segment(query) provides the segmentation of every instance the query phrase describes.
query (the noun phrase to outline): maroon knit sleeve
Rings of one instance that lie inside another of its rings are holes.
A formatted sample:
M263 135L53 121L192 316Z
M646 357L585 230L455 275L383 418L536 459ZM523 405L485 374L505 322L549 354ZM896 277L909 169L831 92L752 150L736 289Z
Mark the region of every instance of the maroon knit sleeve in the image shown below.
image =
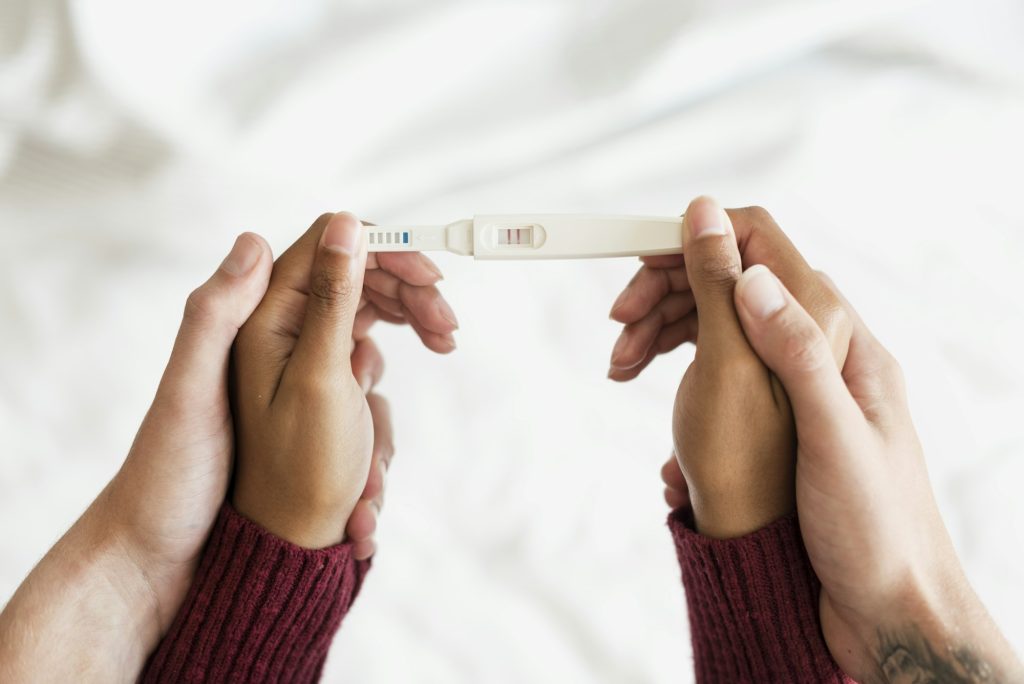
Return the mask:
M151 656L139 681L144 682L313 682L319 678L332 638L357 594L370 563L354 560L350 543L319 550L303 549L273 535L224 503L204 551L193 584L168 633Z
M849 683L854 681L844 675L827 650L819 623L819 582L808 560L795 515L785 517L745 537L722 540L703 536L694 531L692 509L683 507L669 516L669 526L676 545L688 608L697 682L731 682Z

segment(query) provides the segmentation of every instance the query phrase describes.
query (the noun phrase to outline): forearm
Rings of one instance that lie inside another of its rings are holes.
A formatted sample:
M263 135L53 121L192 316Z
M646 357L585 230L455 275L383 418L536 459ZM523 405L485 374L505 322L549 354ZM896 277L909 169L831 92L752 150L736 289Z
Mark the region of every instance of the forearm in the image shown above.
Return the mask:
M702 683L780 681L796 683L847 682L825 645L818 617L818 584L802 546L795 516L783 518L751 534L736 539L715 539L695 533L689 509L681 509L670 515L669 524L676 546L686 593L697 680Z
M148 652L158 639L155 612L148 585L125 543L107 518L103 493L30 573L0 615L0 681L134 681L142 667Z

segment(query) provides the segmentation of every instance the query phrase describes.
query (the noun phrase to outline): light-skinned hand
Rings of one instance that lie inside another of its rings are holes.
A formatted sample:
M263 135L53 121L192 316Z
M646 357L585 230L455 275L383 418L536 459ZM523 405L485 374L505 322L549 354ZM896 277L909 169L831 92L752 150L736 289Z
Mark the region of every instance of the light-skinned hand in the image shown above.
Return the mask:
M714 231L689 247L683 270L672 271L674 256L650 260L620 299L615 318L654 317L660 326L627 326L623 347L627 352L612 376L628 380L655 356L671 347L644 348L679 321L666 311L665 299L687 291L696 305L682 314L697 337L696 316L701 316L702 333L692 370L698 378L706 371L698 365L714 358L720 368L716 380L687 395L681 387L682 403L708 404L703 426L677 404L676 432L683 472L672 458L662 470L668 503L674 507L692 504L698 529L712 536L735 536L771 523L788 501L795 506L810 560L822 583L821 620L827 644L842 669L863 682L971 682L1024 681L1020 665L967 582L935 504L919 442L910 419L899 365L869 332L858 315L824 275L813 272L763 209L729 210L740 253L747 270L741 275L727 236ZM793 415L797 446L788 460L777 452L779 424ZM716 204L702 197L687 212L688 220L715 226ZM736 453L752 443L751 432L763 431L765 451L748 453L736 478ZM729 296L718 293L714 308L702 304L709 271ZM779 409L776 413L755 408L769 381ZM749 365L752 350L761 369L745 379L732 369ZM759 495L756 486L760 479L786 494L782 496ZM719 441L730 445L725 455L716 448ZM735 310L724 310L731 296ZM717 420L723 413L732 423Z
M864 682L987 682L1024 681L1024 670L968 583L934 499L922 450L908 408L902 372L894 357L878 342L847 302L844 307L853 325L846 363L837 369L830 345L816 322L768 268L757 265L744 272L735 289L736 311L751 346L782 383L792 403L798 442L795 485L801 533L815 571L821 581L821 623L828 647L843 670Z
M206 539L229 489L235 448L235 427L229 402L228 378L232 346L240 329L265 297L273 268L271 250L261 237L245 232L210 279L189 295L175 344L154 399L121 469L92 505L35 568L0 615L0 680L30 681L42 668L52 680L134 681L146 658L169 626L187 592ZM368 259L352 330L352 374L363 382L378 377L383 363L366 333L376 320L410 324L428 347L443 354L454 349L454 317L435 286L442 274L425 256L415 253L377 254ZM389 415L384 401L372 394L363 401L368 410L361 419L373 422L372 445L363 439L371 462L386 465L392 452ZM351 515L349 532L361 558L372 552L374 516L356 511ZM357 486L356 500L366 500L366 509L379 507L383 487L382 468L366 470ZM334 214L322 215L299 242L315 242ZM307 277L312 266L313 252L308 251ZM53 651L54 644L63 644L59 654ZM298 297L283 296L294 304Z

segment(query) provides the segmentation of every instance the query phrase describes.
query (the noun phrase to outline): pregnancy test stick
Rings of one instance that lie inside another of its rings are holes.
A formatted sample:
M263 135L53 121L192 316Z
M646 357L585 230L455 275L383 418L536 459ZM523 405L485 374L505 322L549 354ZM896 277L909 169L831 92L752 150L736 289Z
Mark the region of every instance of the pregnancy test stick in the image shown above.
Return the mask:
M549 259L647 256L682 253L682 217L659 217L553 214L520 214L516 215L478 215L473 218L435 226L367 226L369 252L446 251L479 259Z

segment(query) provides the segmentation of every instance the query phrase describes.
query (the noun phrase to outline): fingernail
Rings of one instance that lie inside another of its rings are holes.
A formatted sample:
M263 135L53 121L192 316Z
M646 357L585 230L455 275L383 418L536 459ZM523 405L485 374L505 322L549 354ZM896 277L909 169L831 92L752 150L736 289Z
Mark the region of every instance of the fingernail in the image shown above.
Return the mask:
M456 349L456 343L454 337L449 334L444 340L448 347L449 351L452 351Z
M711 236L723 236L727 234L726 223L727 219L721 207L714 199L707 197L700 197L692 202L686 212L684 222L688 229L690 240Z
M326 248L353 256L357 255L365 231L358 219L349 212L338 212L328 223L321 237L321 244Z
M439 280L443 280L444 276L438 267L430 260L426 261L426 265L429 269Z
M617 309L621 307L626 298L627 291L623 291L616 299L611 307L609 317L613 318L615 313Z
M438 299L437 303L437 307L439 314L457 330L459 326L456 316L448 303L443 299Z
M255 238L246 232L237 237L232 249L222 263L220 268L231 275L239 277L249 273L258 261L262 251L261 246Z
M368 393L372 390L373 386L373 381L371 372L363 372L360 377L359 384L362 389L364 393Z
M756 318L765 319L782 309L786 304L786 300L778 280L768 268L762 265L753 265L741 277L737 285L738 294L745 307Z
M613 348L610 361L612 368L618 368L618 360L622 353L626 345L626 338L624 335L620 335Z

